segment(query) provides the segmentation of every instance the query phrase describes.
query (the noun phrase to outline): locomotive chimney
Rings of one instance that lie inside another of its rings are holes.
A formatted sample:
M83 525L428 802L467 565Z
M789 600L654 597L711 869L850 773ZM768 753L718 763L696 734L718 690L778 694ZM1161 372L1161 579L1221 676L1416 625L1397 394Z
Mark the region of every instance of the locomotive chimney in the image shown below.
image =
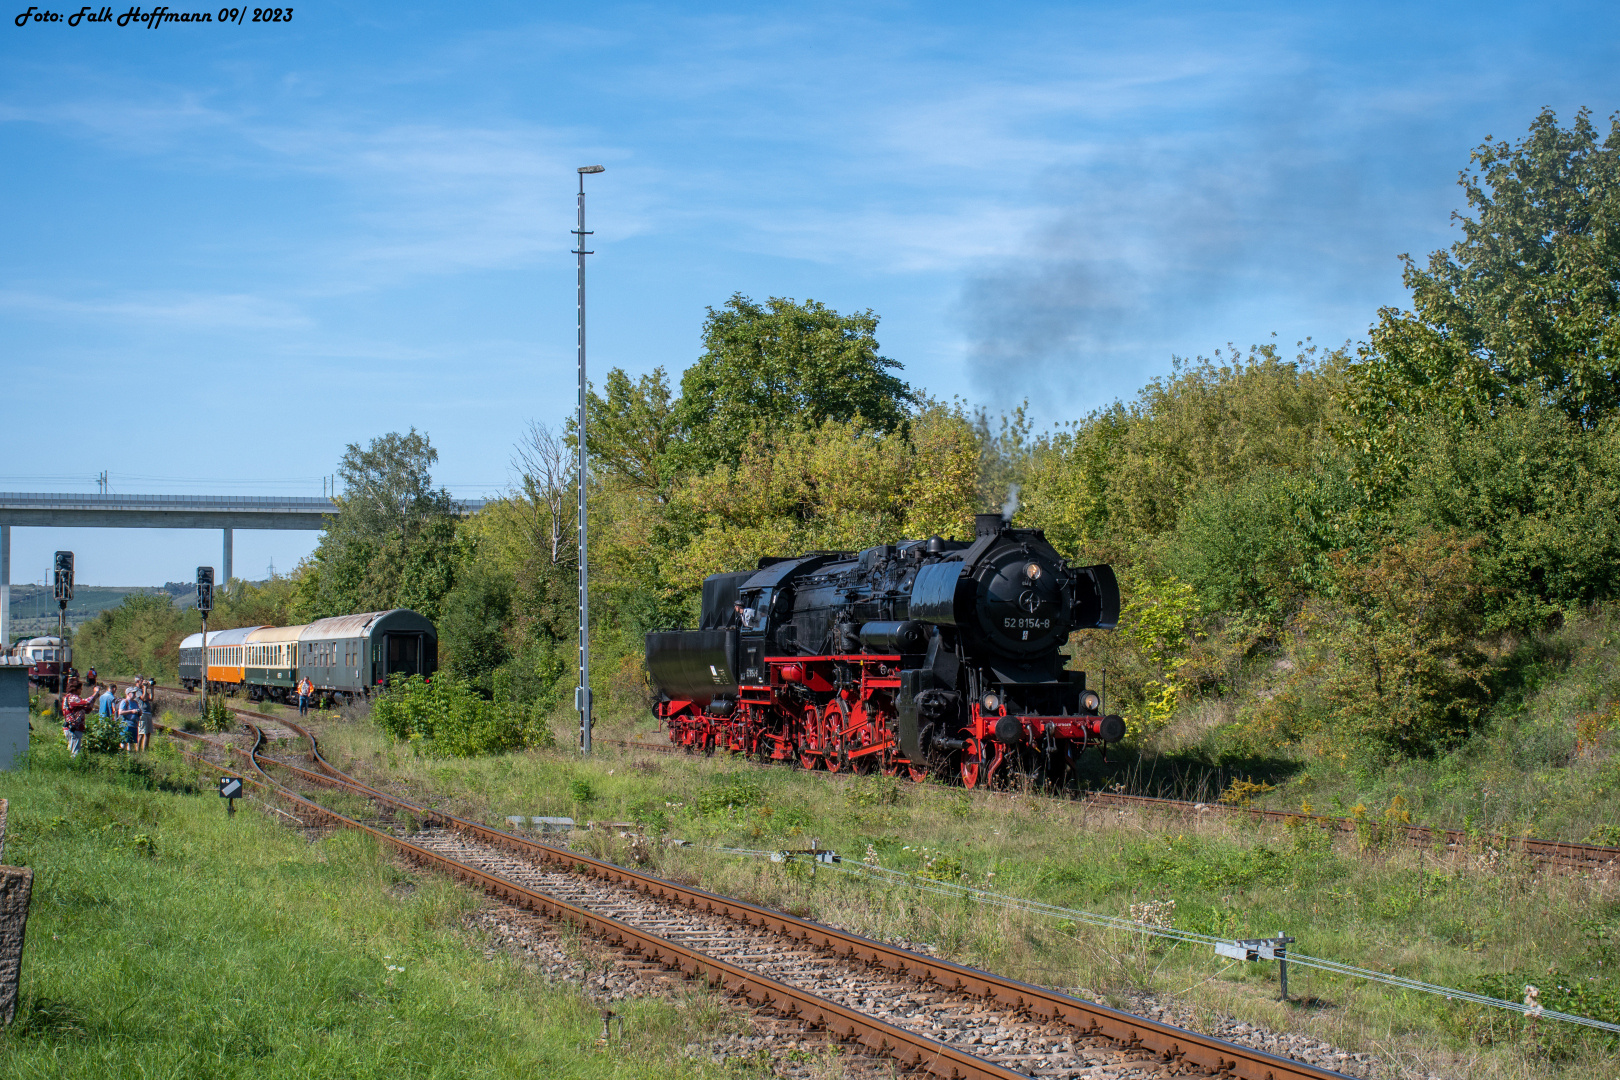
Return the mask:
M1003 516L999 513L983 513L975 515L975 539L998 535L1003 527Z

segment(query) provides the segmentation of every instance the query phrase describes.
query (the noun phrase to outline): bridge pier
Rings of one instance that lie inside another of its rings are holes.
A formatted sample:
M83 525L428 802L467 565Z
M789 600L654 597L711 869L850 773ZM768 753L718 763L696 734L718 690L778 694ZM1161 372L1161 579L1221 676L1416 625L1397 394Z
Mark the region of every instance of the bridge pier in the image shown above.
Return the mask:
M0 523L0 651L10 647L11 641L10 586L11 526Z
M233 532L232 528L227 527L223 529L222 565L223 575L221 579L222 584L228 585L232 576Z

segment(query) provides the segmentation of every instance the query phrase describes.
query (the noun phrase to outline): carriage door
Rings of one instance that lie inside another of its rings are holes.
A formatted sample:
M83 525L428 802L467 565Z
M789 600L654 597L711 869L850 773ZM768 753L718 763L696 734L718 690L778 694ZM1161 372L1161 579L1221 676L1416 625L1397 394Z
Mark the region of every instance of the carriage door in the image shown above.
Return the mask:
M386 677L396 672L406 676L420 674L421 664L421 635L392 635L387 635L386 654Z

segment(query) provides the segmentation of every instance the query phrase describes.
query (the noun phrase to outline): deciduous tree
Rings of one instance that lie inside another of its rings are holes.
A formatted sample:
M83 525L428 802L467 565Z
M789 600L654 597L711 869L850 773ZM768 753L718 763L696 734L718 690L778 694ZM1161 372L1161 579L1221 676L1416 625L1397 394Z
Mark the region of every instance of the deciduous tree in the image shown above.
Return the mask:
M763 305L736 293L719 309L710 308L703 327L704 353L683 375L676 416L688 439L685 455L693 472L715 463L737 464L754 431L771 437L783 431L813 428L828 420L846 424L859 416L869 428L885 433L897 429L914 412L915 396L911 388L892 373L902 365L878 354L877 317L870 311L845 316L816 301L772 298Z

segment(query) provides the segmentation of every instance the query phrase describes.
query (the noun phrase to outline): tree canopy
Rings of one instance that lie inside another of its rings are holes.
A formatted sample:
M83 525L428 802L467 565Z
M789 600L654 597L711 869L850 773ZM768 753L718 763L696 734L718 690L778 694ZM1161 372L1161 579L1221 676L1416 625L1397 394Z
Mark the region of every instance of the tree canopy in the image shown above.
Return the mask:
M1543 109L1518 143L1489 139L1474 151L1459 179L1470 212L1452 215L1464 235L1448 249L1432 252L1425 267L1404 255L1404 282L1412 294L1412 310L1382 309L1358 363L1352 367L1350 406L1363 420L1362 449L1376 459L1371 466L1386 472L1397 464L1404 432L1425 421L1471 422L1510 406L1545 405L1590 430L1620 404L1620 116L1613 118L1604 140L1583 108L1569 128L1561 128L1553 111Z
M341 509L328 526L299 580L297 609L305 619L407 606L434 620L441 615L443 600L453 585L459 552L456 509L447 491L432 488L431 468L439 456L426 435L412 428L407 434L391 433L373 439L366 448L350 443L338 470L346 489L335 500Z
M826 421L847 423L859 416L870 428L882 432L894 431L912 414L917 397L911 387L891 373L902 365L878 354L877 317L870 311L844 316L818 301L772 298L762 305L736 293L719 309L710 308L703 329L704 353L683 375L677 416L688 441L687 458L695 469L718 462L737 463L754 430L771 435L784 430L814 427Z

